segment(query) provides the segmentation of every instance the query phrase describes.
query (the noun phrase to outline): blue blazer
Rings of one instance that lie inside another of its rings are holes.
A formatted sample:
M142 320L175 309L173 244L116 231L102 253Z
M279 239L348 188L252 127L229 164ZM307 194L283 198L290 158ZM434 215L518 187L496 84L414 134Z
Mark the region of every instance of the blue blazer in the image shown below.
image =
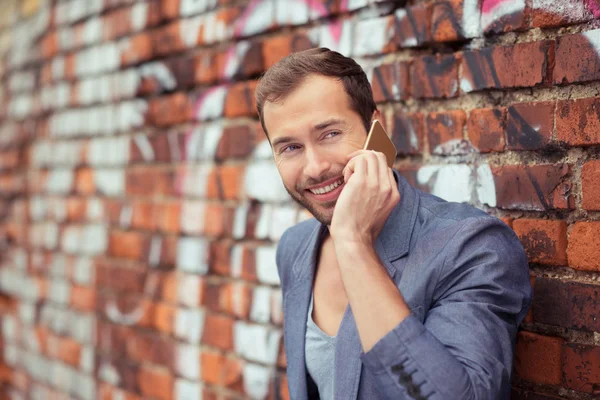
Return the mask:
M531 303L532 292L526 255L515 233L500 220L468 205L448 202L416 190L394 170L402 198L388 218L374 247L383 264L413 313L379 340L367 353L363 352L351 307L347 307L337 334L334 374L334 398L341 400L409 399L462 400L508 399L510 395L510 381L517 330ZM288 229L281 238L277 251L277 264L283 292L284 336L289 392L293 400L316 398L308 392L313 385L305 366L305 338L307 314L319 247L327 228L313 218Z

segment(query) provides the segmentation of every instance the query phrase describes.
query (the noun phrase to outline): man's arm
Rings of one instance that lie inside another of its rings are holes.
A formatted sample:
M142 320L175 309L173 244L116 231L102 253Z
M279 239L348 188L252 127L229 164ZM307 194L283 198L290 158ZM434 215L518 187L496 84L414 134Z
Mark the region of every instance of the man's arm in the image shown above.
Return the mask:
M390 278L371 247L358 245L354 247L342 242L336 244L336 251L344 283L364 350L361 361L372 370L387 398L394 399L403 396L419 399L491 399L508 398L514 346L517 329L531 301L531 294L526 257L516 237L508 227L493 218L484 217L466 220L445 249L448 253L436 287L435 298L423 325L410 311L398 289Z

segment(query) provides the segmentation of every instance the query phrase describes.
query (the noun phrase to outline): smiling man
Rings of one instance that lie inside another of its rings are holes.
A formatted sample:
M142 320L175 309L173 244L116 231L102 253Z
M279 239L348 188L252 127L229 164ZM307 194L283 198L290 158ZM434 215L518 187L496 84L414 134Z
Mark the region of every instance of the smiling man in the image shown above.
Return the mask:
M525 254L515 234L504 223L468 205L448 202L417 190L388 166L384 154L362 150L371 121L380 118L367 77L357 62L336 52L323 48L291 54L269 69L260 80L256 93L259 118L272 146L275 161L285 187L292 198L315 216L285 231L277 250L277 264L283 290L284 334L289 390L293 400L312 399L508 399L516 332L531 302L531 291Z

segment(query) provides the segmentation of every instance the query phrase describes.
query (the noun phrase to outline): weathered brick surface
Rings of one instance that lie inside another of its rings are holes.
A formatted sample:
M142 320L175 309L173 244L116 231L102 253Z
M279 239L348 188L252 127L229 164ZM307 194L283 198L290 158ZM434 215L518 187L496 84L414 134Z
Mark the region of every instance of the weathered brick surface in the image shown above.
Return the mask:
M283 319L274 250L283 230L310 215L291 204L281 185L254 107L256 78L287 54L321 45L354 57L365 69L389 134L398 149L397 170L417 188L451 200L469 202L504 220L518 234L532 265L533 303L518 338L512 399L546 400L567 397L586 400L596 397L598 347L589 340L600 328L598 213L600 206L598 146L600 122L595 88L599 80L600 7L597 0L443 0L439 1L325 0L256 1L124 0L5 1L0 17L0 303L0 398L159 399L288 399L285 352L280 337ZM54 379L40 379L39 363L56 372Z
M528 381L541 384L560 385L562 373L561 364L561 359L564 340L561 338L545 336L529 332L520 332L517 339L515 363L515 370L518 376Z

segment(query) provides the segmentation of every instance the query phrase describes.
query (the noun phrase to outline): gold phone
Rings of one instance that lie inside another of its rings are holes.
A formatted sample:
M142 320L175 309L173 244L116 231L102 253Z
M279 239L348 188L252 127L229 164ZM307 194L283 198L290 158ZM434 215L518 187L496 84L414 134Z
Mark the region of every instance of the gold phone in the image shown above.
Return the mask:
M396 148L381 124L378 120L373 120L370 130L363 148L365 150L372 150L382 152L386 157L388 166L392 169L397 153Z

